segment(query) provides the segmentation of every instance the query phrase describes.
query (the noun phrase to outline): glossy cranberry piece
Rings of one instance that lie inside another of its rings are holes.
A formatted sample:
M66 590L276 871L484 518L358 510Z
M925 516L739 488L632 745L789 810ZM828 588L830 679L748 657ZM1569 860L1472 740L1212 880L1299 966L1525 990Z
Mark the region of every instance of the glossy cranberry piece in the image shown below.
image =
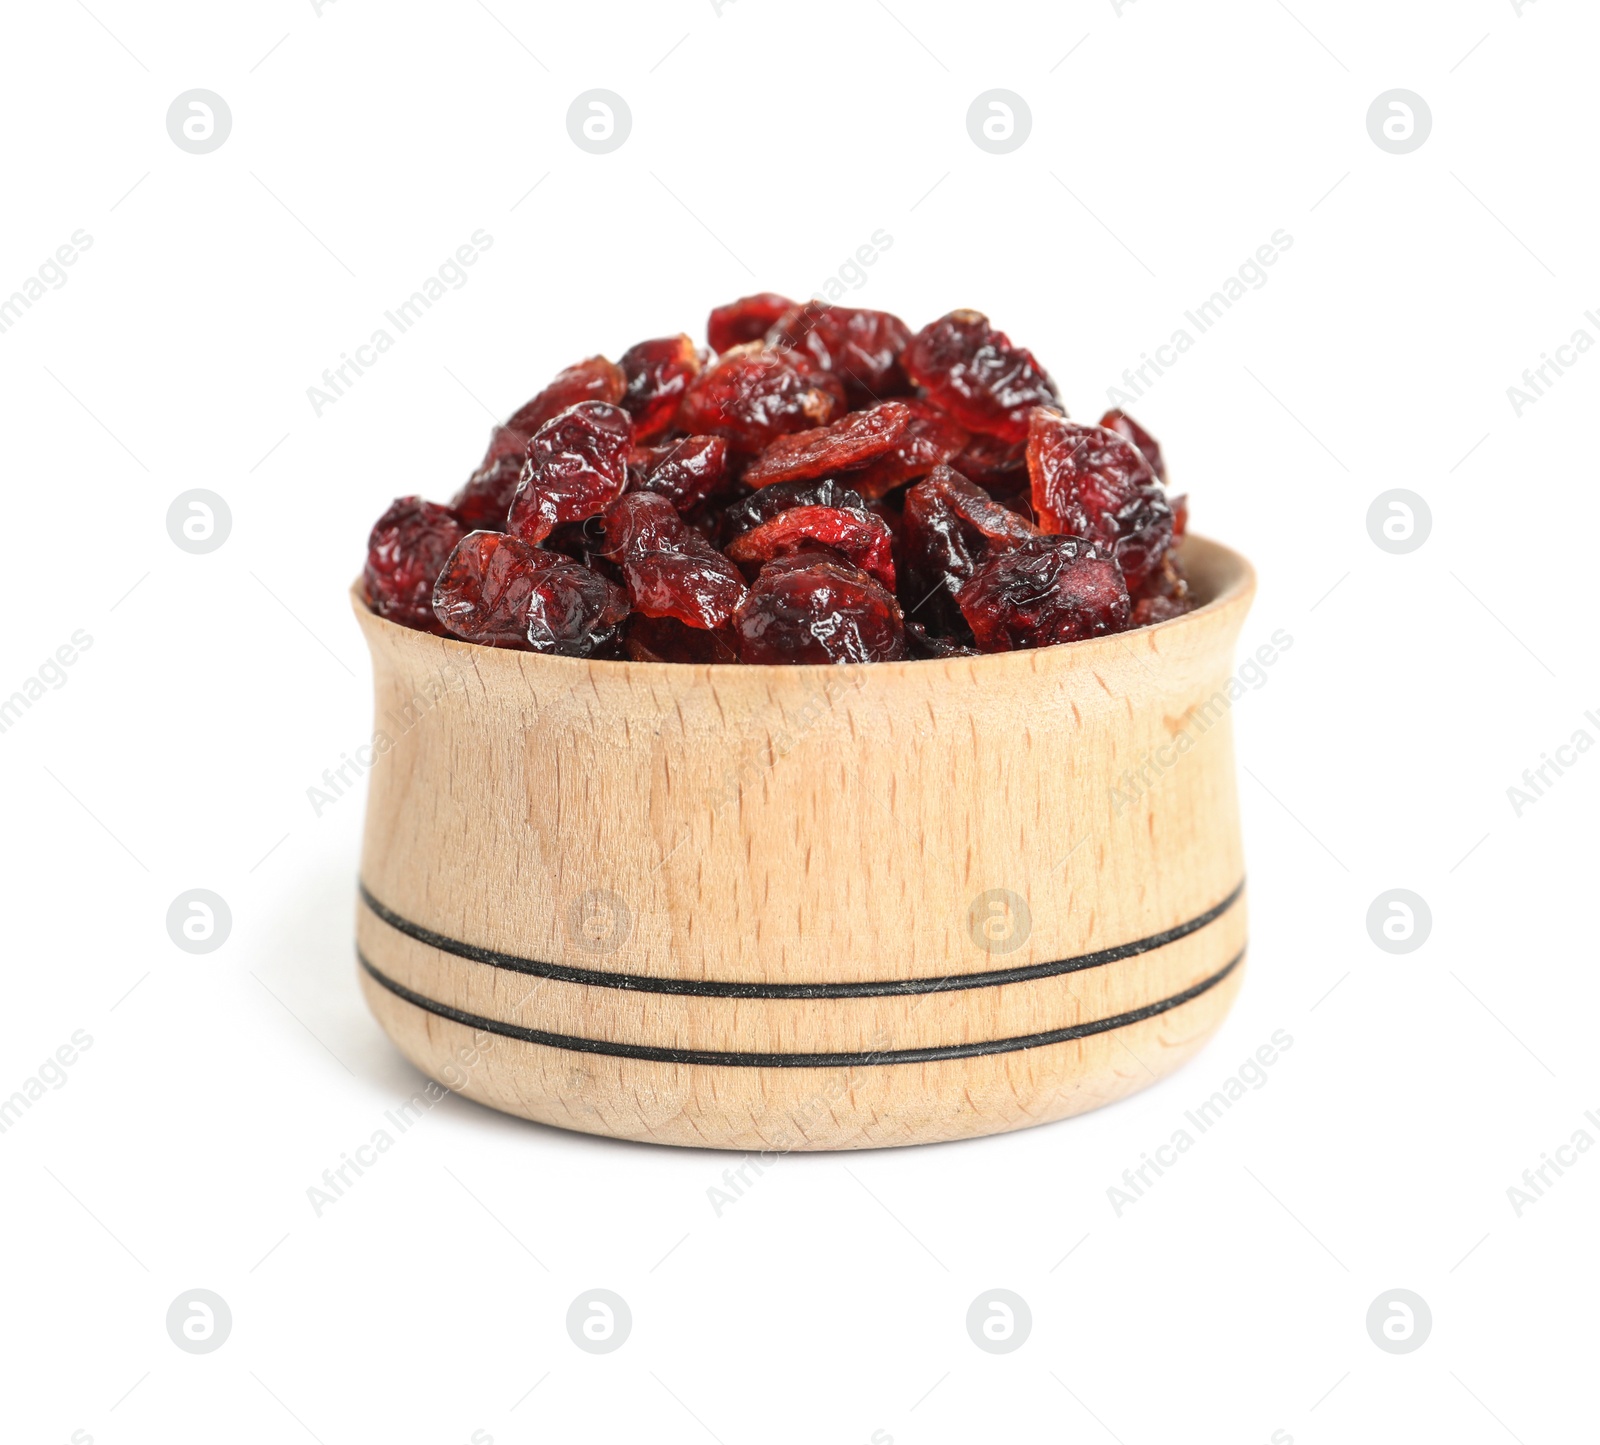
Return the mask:
M866 512L821 506L801 506L782 511L777 517L739 535L728 544L726 554L735 561L748 565L826 548L837 553L871 575L892 591L896 585L890 529L881 518Z
M1081 537L1100 545L1105 555L1114 556L1125 572L1129 587L1136 589L1160 561L1172 539L1172 511L1148 461L1136 446L1117 433L1098 426L1076 423L1040 409L1033 414L1027 452L1033 506L1043 532Z
M564 411L540 428L529 441L526 462L508 516L508 529L530 544L542 541L556 525L597 514L627 487L626 463L631 441L631 425L627 414L616 406L601 402L582 402Z
M876 460L850 473L849 483L867 499L881 498L896 487L925 475L938 465L951 462L969 444L969 433L936 407L922 400L912 399L903 403L911 413L905 433L890 451Z
M492 432L489 448L479 467L452 499L451 507L465 530L505 530L507 514L519 482L528 439L526 435L511 428L496 426Z
M687 514L714 496L720 495L730 484L729 451L726 439L710 436L690 436L657 446L634 446L628 455L629 488L654 492L667 498L681 514Z
M1030 411L1038 405L1060 409L1061 403L1054 383L1028 350L1014 346L1006 335L994 329L980 312L959 309L921 329L906 348L902 361L909 378L925 390L928 399L969 430L1015 442L1027 437Z
M801 554L767 563L733 619L742 661L749 664L823 664L898 660L907 655L903 620L897 600L867 573L845 561L814 554Z
M736 636L729 625L710 630L690 627L672 617L651 617L635 612L628 621L625 636L627 654L632 661L708 664L733 664L739 661Z
M906 323L892 313L812 302L786 310L765 336L767 346L787 346L807 353L821 369L831 372L842 381L849 406L860 407L908 393L911 387L899 361L913 333Z
M615 584L560 554L544 551L509 535L484 531L465 536L452 555L434 590L434 610L440 623L454 635L484 645L533 650L567 656L591 656L614 641L628 610L625 594Z
M743 473L744 484L757 488L780 482L806 480L863 466L891 452L905 437L914 414L904 402L890 401L842 416L832 424L784 435L769 443Z
M710 347L719 354L737 345L760 341L776 321L796 305L792 300L775 293L759 293L713 309L708 317L707 336Z
M980 651L992 652L1044 647L1126 630L1132 606L1120 567L1082 538L1041 535L990 557L961 588L956 598Z
M759 489L728 506L724 513L724 528L730 538L771 520L790 508L810 506L865 511L865 500L859 493L838 478L822 478L810 481L776 483Z
M622 354L618 364L625 378L625 390L619 402L632 418L636 442L653 440L671 427L683 394L701 368L700 355L688 335L681 335L640 342Z
M1139 590L1133 594L1132 625L1138 627L1172 619L1193 610L1197 603L1190 590L1181 564L1176 555L1169 551L1158 566L1147 576Z
M1026 459L1026 440L1004 441L994 436L974 435L950 464L958 471L987 490L1011 492L1028 489L1029 484Z
M626 380L620 368L603 356L596 355L579 362L559 373L550 384L515 412L507 424L509 428L530 436L547 422L573 405L587 400L616 404L622 399L626 388Z
M724 625L747 593L744 581L736 566L695 530L686 525L668 500L652 492L633 492L614 501L603 513L603 556L620 566L633 609L649 617L673 617L693 628L711 629Z
M1118 434L1135 446L1149 463L1155 475L1164 485L1167 481L1167 472L1159 443L1142 426L1120 409L1112 408L1101 417L1099 425Z
M905 560L914 597L908 604L917 619L949 631L960 622L950 603L984 558L995 551L1018 545L1038 535L1036 528L950 467L941 465L906 493L903 516Z
M450 509L413 496L396 499L370 531L364 577L366 600L373 613L406 626L436 632L440 629L432 609L433 585L465 531Z
M735 347L702 373L689 388L678 411L677 425L687 433L723 436L737 451L756 454L780 435L826 425L844 410L843 389L833 376L817 370L796 352L752 346Z

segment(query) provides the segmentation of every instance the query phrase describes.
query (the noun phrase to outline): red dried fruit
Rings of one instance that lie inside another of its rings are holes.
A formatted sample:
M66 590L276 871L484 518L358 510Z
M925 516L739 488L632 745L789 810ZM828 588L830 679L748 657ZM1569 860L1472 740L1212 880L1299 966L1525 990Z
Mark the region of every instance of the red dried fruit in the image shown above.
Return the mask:
M453 498L451 507L466 530L504 530L509 507L519 483L528 439L526 435L509 427L495 426L492 431L489 448L478 468Z
M912 335L910 328L898 317L886 312L830 305L815 301L788 309L765 335L767 346L786 346L805 352L823 369L837 375L844 385L849 404L856 408L909 392L910 384L899 361Z
M778 436L829 423L844 409L843 388L830 374L818 371L797 352L766 349L757 345L735 347L699 375L684 396L677 418L678 427L691 433L724 436L736 450L747 453L758 452Z
M527 460L507 518L508 529L530 544L542 541L557 524L595 515L624 491L627 481L626 463L631 440L631 425L627 414L616 406L601 402L583 402L567 409L540 428L528 443Z
M812 553L769 561L734 617L742 662L753 664L819 664L900 660L907 654L901 609L893 596L864 571L846 562Z
M434 590L434 609L439 622L454 635L477 643L580 657L591 656L613 642L629 608L621 588L565 556L538 549L513 536L487 531L471 533L457 545Z
M701 360L693 341L684 333L677 336L640 342L623 353L618 364L625 378L625 389L619 404L631 415L636 441L649 441L659 436L671 427L683 394L701 368Z
M671 617L650 617L635 612L629 619L625 639L628 656L632 661L710 664L733 664L739 661L736 636L728 625L712 630L689 627Z
M1170 551L1145 580L1138 592L1133 595L1132 625L1136 627L1172 619L1193 610L1197 604L1190 591L1181 563Z
M777 483L764 487L729 505L724 514L725 533L731 538L769 521L790 508L808 506L865 511L864 498L840 479L823 478L811 481Z
M1149 464L1138 448L1114 431L1071 421L1040 409L1033 413L1027 452L1033 504L1042 531L1084 538L1099 545L1123 567L1129 587L1136 590L1163 556L1172 538L1173 513Z
M1123 574L1113 559L1101 555L1091 543L1076 537L1039 536L989 557L960 589L956 600L981 652L992 652L1042 647L1123 631L1129 625L1131 605Z
M905 432L892 451L849 474L850 485L868 499L879 499L899 485L925 475L937 465L950 462L968 446L970 434L943 412L925 401L914 399L902 403L912 412Z
M1164 485L1167 481L1167 472L1159 443L1135 420L1119 409L1114 408L1105 412L1098 425L1115 432L1133 444L1144 456L1156 476Z
M847 414L831 425L804 430L777 438L764 448L743 474L744 484L757 488L779 482L806 480L862 466L891 452L905 437L913 415L906 403L892 401Z
M892 590L896 587L891 531L881 518L866 512L822 506L801 506L785 510L775 518L737 536L726 547L727 556L742 564L753 564L825 548L838 553Z
M906 492L903 516L905 557L910 587L916 598L909 604L913 613L949 630L956 626L956 617L950 603L990 552L1020 545L1039 535L1036 528L949 466L943 464Z
M666 497L683 515L724 490L730 483L728 445L722 437L691 436L658 446L633 446L628 457L629 486L634 490L650 491Z
M450 509L412 496L396 499L374 526L369 536L364 582L367 603L374 613L406 626L436 632L440 630L432 609L433 585L465 531Z
M565 369L556 376L549 385L515 412L506 426L530 436L547 422L573 405L587 400L615 404L621 400L627 386L622 370L603 356L596 355Z
M919 659L938 659L976 657L981 655L977 649L951 638L931 632L922 624L907 618L905 627L908 656Z
M951 462L957 471L987 489L1012 492L1026 489L1029 483L1026 459L1027 439L1011 442L979 434L971 437L969 442Z
M775 293L759 293L713 309L708 317L707 328L708 343L715 352L724 352L737 345L759 341L780 317L796 305L793 301Z
M686 526L670 502L653 492L633 492L614 501L603 513L604 557L620 566L634 611L653 617L672 617L694 628L713 629L726 623L747 592L739 570L698 532Z
M907 347L901 362L911 380L924 389L929 399L967 429L1014 442L1026 438L1031 408L1042 406L1060 409L1060 398L1054 383L1028 350L1013 346L1005 334L994 329L980 312L959 309L921 329Z

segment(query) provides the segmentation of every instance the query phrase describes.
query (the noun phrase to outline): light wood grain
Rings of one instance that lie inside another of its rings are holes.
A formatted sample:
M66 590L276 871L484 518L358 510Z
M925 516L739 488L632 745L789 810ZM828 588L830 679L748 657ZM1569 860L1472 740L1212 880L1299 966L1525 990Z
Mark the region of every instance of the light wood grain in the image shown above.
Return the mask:
M1067 647L970 659L838 667L767 668L588 662L489 649L398 628L354 604L374 658L378 729L362 867L371 894L411 923L485 950L607 974L787 985L933 978L1042 964L1140 940L1188 921L1226 899L1243 878L1227 695L1233 647L1255 586L1248 563L1222 547L1191 536L1183 555L1205 607L1167 624ZM959 1137L1061 1118L1143 1087L1184 1060L1218 1024L1243 976L1239 968L1206 993L1155 1017L1068 1043L931 1063L782 1068L630 1060L492 1036L469 1069L458 1058L474 1030L422 1010L361 974L372 1010L409 1059L470 1097L532 1119L620 1137L743 1149L857 1147ZM1200 931L1127 959L1026 982L906 996L809 999L705 998L544 979L468 960L408 937L360 907L360 951L386 977L445 1007L519 1026L604 1042L753 1053L862 1052L1008 1039L1136 1011L1212 977L1244 949L1243 900ZM998 888L1026 899L1032 926L1022 946L1002 953L975 942L968 913L975 897ZM596 939L597 894L623 905L626 936ZM1145 772L1136 798L1122 776Z

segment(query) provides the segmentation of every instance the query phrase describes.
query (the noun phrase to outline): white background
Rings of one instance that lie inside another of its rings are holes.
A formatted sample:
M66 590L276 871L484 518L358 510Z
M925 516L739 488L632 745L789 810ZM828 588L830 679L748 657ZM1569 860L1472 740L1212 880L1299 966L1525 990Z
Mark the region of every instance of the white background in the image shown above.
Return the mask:
M1240 1442L1591 1440L1600 1151L1588 1153L1518 1218L1506 1191L1600 1109L1593 935L1595 752L1517 817L1505 790L1598 711L1592 353L1518 416L1505 391L1600 306L1593 183L1595 15L1571 0L1335 4L1330 0L955 5L691 0L562 8L511 0L229 6L96 0L8 10L0 119L8 136L0 296L82 227L93 246L0 340L8 542L0 695L20 686L78 628L94 643L0 741L7 948L0 1096L82 1028L94 1043L1 1139L6 1440L428 1442L567 1440ZM879 228L893 241L849 299L923 321L975 305L1046 361L1076 416L1098 416L1110 385L1281 227L1292 249L1132 410L1162 439L1197 528L1249 554L1263 579L1243 647L1286 629L1294 644L1235 711L1253 912L1251 974L1226 1027L1184 1072L1102 1113L1008 1137L897 1152L785 1158L719 1218L707 1198L730 1158L563 1135L448 1098L318 1219L305 1192L419 1083L363 1009L351 954L361 796L314 814L306 790L371 734L368 666L345 598L373 518L401 492L447 498L479 456L488 428L574 359L687 327L699 335L709 306L758 288L810 295ZM1121 1218L1106 1192L1278 1028L1295 1040L1266 1081ZM494 244L449 295L320 418L305 391L480 227ZM597 1285L630 1301L634 1334L614 1355L581 1354L563 1328L568 1301ZM964 1331L968 1303L997 1286L1030 1302L1033 1335L1012 1355L981 1353ZM180 953L165 932L168 903L197 886L229 901L233 934L210 956ZM192 557L168 540L168 503L194 486L225 496L234 526L220 551ZM165 1333L168 1303L197 1286L228 1300L233 1333L215 1354L183 1354ZM1363 1323L1375 1295L1402 1286L1428 1300L1433 1333L1415 1354L1380 1352ZM592 86L625 96L634 128L616 153L587 155L567 137L567 105ZM1422 493L1433 513L1427 544L1394 557L1368 538L1368 504L1392 486ZM1368 104L1395 86L1426 97L1434 127L1421 149L1396 157L1368 137ZM167 135L167 106L195 86L226 97L233 131L210 155L186 154ZM1401 958L1368 939L1367 906L1395 886L1429 901L1432 936ZM967 105L996 86L1027 99L1031 136L1001 157L968 139Z

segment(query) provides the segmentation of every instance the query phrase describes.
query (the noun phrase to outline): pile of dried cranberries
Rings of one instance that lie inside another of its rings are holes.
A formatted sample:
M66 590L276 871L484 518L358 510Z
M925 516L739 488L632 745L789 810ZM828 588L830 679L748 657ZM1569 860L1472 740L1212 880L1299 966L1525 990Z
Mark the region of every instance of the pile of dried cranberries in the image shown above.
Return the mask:
M493 433L484 459L447 507L409 496L395 501L371 532L364 584L372 611L404 625L483 644L574 656L675 662L832 663L975 655L1070 642L1173 618L1194 606L1174 549L1185 528L1185 498L1167 499L1160 446L1129 417L1111 410L1094 426L1067 420L1054 383L1037 361L975 311L955 311L915 333L893 314L760 294L712 311L706 353L685 335L640 342L614 363L599 355L570 366Z

